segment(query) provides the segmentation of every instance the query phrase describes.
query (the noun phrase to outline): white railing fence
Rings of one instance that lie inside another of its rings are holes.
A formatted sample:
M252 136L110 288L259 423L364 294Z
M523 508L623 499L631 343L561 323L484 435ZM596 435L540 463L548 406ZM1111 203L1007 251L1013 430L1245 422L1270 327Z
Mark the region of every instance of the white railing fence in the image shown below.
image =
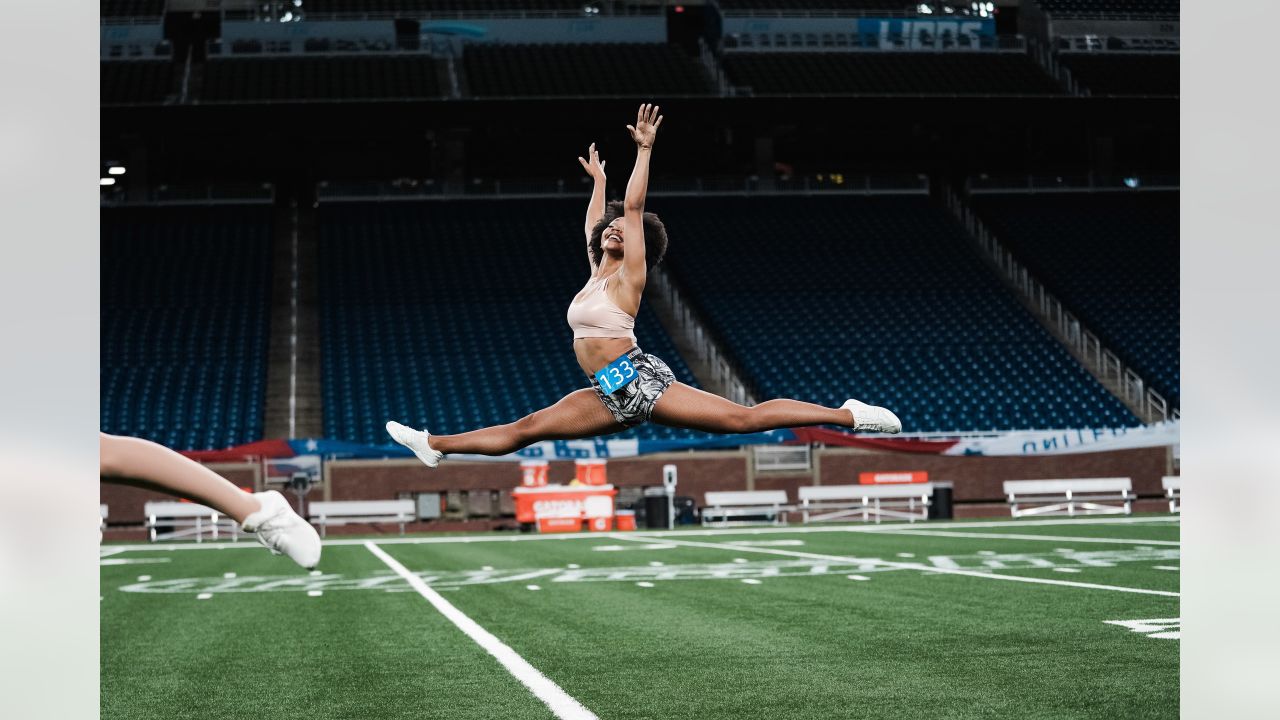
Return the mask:
M1096 376L1116 389L1124 400L1144 422L1150 423L1180 418L1179 410L1171 408L1167 399L1150 387L1141 375L1127 365L1112 351L1104 346L1096 335L1088 329L1014 257L989 230L956 192L949 188L945 191L947 206L962 223L1003 276L1020 294L1029 307L1047 323L1051 329Z
M712 376L711 380L722 388L726 398L743 405L754 405L756 401L739 375L729 362L725 354L711 338L705 324L690 308L662 268L656 268L650 273L648 286L670 310L676 324L676 331L682 334L692 346L698 360L705 364Z

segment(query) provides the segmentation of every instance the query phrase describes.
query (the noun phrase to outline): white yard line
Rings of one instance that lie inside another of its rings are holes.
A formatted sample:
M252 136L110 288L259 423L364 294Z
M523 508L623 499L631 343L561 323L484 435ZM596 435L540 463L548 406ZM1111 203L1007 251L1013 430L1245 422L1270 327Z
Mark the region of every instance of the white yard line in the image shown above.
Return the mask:
M1086 537L1037 535L1025 534L975 533L955 531L906 529L904 528L888 534L897 535L933 536L955 538L1006 539L1040 541L1097 543L1180 546L1180 541L1168 541L1140 539L1118 539Z
M458 609L387 553L371 541L363 541L364 546L390 568L456 626L491 655L536 696L559 718L566 720L598 720L597 716L536 669L513 650Z
M847 525L743 528L659 531L641 530L652 543L653 538L761 535L781 534L846 533L894 533L913 526L903 523L880 525L855 526ZM502 542L557 541L590 540L603 538L606 533L581 533L577 534L531 535L494 534L444 537L400 537L376 540L379 545L456 544ZM1179 524L1180 517L1115 518L964 522L956 523L947 522L937 523L948 528L1010 528L1066 524L1095 525L1166 523ZM261 550L261 546L253 542L205 542L195 543L120 545L104 546L104 550L109 548L112 554L130 551L164 552L169 551L241 549ZM336 539L323 541L325 546L362 546L369 541L362 539ZM1142 544L1156 544L1150 540Z
M960 575L997 580L1103 590L1174 597L1180 597L1180 593L1174 592L1077 582L1044 578L1007 575L938 567L919 563L904 563L871 558L858 558L758 547L749 547L683 540L666 540L671 543L686 546L738 552L751 552L846 563L869 563L889 567L918 570L944 574ZM651 538L613 533L614 538L639 542L651 542Z

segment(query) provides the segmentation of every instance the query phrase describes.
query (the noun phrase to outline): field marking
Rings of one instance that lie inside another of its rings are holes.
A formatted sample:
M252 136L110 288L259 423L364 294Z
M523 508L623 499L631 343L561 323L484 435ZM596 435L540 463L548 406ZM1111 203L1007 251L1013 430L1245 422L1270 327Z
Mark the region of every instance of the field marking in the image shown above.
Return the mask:
M862 559L850 557L767 548L754 548L684 540L671 540L676 544L722 550L733 550L839 562L863 562L882 566L926 571L938 574L949 574L1008 581L1062 586L1174 597L1180 597L1180 593L1174 592L1077 582L1044 578L997 574L993 573L934 567L918 563L902 563L871 558ZM640 536L633 536L635 542L646 542L650 539ZM615 533L611 537L628 540L633 538Z
M1180 541L1165 541L1144 539L1140 540L1132 539L1110 539L1090 537L1055 536L1023 534L977 533L955 531L902 529L889 533L895 535L912 535L957 538L1004 539L1063 542L1107 543L1116 544L1151 545L1180 546Z
M371 541L364 541L364 546L405 581L444 616L497 660L509 672L546 705L555 715L563 720L599 720L598 717L521 657L516 652L462 612L400 563Z
M171 558L137 558L133 559L121 558L102 558L99 562L100 566L134 565L141 564L145 564L166 563L170 562Z
M643 531L651 543L656 538L680 537L834 533L896 533L904 526L897 524L861 526L849 525L779 527L653 531ZM450 544L585 540L600 539L606 533L581 533L582 534L453 536L449 537L410 537L377 539L378 545ZM1156 523L1168 523L1180 525L1180 517L1173 516L1115 518L1019 520L946 523L947 528L988 528L1033 527L1070 524L1083 525L1122 525ZM176 543L169 545L152 544L107 546L112 554L131 551L171 551L241 549L261 550L258 543L220 542L200 543ZM363 539L333 539L323 541L324 546L360 546L370 541ZM1149 545L1154 541L1143 541Z

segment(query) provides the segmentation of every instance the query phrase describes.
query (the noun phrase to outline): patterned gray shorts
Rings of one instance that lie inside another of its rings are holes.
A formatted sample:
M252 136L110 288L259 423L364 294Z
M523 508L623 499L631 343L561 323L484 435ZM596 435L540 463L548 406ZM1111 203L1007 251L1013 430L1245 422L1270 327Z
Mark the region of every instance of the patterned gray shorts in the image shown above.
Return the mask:
M676 381L676 377L664 361L655 356L643 353L638 347L633 347L627 354L639 377L611 394L604 393L595 377L591 377L592 385L601 401L618 422L628 427L637 426L649 421L657 401L669 386Z

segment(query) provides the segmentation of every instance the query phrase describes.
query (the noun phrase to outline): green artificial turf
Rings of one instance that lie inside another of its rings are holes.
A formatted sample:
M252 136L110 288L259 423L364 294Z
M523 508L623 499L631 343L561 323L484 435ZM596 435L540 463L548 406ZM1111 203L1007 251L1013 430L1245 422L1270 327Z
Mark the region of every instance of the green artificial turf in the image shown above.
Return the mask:
M1086 518L1065 525L934 523L847 532L753 532L749 529L666 536L635 533L514 541L499 535L417 543L371 540L601 718L1170 718L1178 714L1178 642L1105 622L1179 617L1178 597L930 572L929 568L1177 593L1178 523L1097 524ZM102 716L106 718L551 718L555 715L504 668L361 544L327 544L318 577L243 542L225 550L103 548L102 586Z

